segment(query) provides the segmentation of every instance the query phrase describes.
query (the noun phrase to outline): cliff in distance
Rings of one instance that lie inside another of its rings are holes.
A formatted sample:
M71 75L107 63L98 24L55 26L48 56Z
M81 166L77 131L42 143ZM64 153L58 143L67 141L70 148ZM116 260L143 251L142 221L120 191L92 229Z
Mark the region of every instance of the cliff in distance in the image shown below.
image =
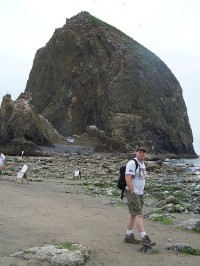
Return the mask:
M100 130L104 131L107 137L123 140L131 146L143 145L158 152L168 152L180 155L188 155L195 156L193 145L193 137L181 88L179 83L167 66L153 53L120 31L98 19L86 12L82 12L67 20L65 25L61 28L56 29L52 37L45 46L37 51L26 87L25 92L30 94L32 98L31 102L37 112L50 121L56 130L62 135L66 137L74 134L79 135L85 132L88 126L94 125Z

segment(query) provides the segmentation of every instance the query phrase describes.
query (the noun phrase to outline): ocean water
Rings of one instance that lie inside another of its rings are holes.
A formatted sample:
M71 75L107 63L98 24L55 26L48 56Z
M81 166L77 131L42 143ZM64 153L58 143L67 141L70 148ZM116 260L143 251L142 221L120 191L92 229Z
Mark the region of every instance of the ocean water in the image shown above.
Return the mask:
M195 172L197 175L199 179L200 177L200 156L199 158L193 159L173 159L169 160L170 163L175 164L186 166L192 171L190 172Z
M200 156L199 158L193 159L181 159L176 161L182 163L187 164L193 164L195 168L196 167L199 167L200 169Z
M172 163L177 164L193 164L193 165L198 167L199 166L200 168L200 157L192 159L185 159L187 158L183 159L166 159L166 162L169 161Z

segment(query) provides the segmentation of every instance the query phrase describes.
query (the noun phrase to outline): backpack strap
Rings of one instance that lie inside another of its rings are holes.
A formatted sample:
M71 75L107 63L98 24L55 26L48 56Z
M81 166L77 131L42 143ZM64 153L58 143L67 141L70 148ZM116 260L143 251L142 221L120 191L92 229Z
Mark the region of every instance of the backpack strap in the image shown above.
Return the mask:
M121 199L123 199L125 190L125 188L123 188L121 194Z
M134 158L133 160L134 160L136 168L135 167L135 171L136 171L139 165L138 161Z

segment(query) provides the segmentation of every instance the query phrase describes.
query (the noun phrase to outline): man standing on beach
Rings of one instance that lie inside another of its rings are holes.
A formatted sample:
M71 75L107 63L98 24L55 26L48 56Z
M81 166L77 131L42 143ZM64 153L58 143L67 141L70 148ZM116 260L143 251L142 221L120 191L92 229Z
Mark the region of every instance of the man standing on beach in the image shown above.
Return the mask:
M150 245L152 246L157 244L150 240L149 236L145 232L142 214L143 207L144 203L143 196L145 183L146 169L144 161L146 154L146 148L141 147L136 150L136 160L138 163L138 167L134 160L129 161L126 166L126 174L125 178L127 184L125 193L127 198L128 203L129 213L127 224L127 232L124 239L124 242L139 244ZM141 241L134 236L133 232L133 228L134 224L135 224L140 234L142 240Z

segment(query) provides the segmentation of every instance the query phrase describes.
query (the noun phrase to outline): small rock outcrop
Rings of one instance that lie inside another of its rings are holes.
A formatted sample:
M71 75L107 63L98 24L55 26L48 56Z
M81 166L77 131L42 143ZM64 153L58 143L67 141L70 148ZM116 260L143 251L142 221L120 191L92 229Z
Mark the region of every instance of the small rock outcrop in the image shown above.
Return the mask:
M96 137L99 141L102 144L97 145L96 150L103 150L106 146L106 149L112 151L112 150L116 150L124 152L126 152L131 149L130 148L124 141L116 138L111 138L107 136L106 136L104 131L100 130L95 126L91 126L93 125L87 127L87 132L89 137Z
M164 248L171 251L179 252L184 254L193 255L199 256L200 254L200 249L197 249L193 247L186 243L177 243L173 244L169 244Z
M20 152L24 150L26 154L33 154L33 150L35 150L40 146L48 146L52 147L54 143L65 142L65 138L60 135L57 132L47 120L37 113L33 106L30 104L30 100L27 96L19 99L15 101L12 100L10 95L5 95L3 99L0 110L0 119L1 123L0 130L0 146L4 146L7 154L15 154Z
M91 256L92 252L87 248L77 243L69 243L65 244L66 243L63 244L53 245L41 247L36 247L25 250L15 253L10 256L14 257L17 257L22 258L27 260L31 260L31 259L40 261L44 262L45 261L49 262L52 265L66 266L83 265Z
M179 227L180 227L186 230L192 230L196 228L197 224L200 224L200 220L198 219L192 218L188 220L179 225Z

